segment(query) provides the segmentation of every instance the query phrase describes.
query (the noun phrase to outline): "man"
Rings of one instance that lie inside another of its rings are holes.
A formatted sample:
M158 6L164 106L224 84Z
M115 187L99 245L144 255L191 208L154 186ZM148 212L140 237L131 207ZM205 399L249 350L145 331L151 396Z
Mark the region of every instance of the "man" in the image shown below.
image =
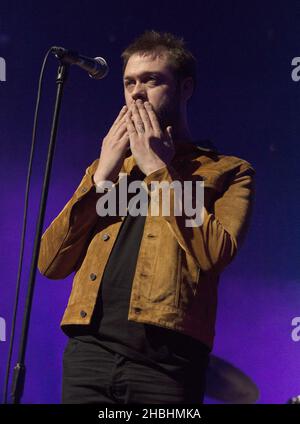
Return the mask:
M235 256L245 236L249 222L254 190L253 184L254 169L247 161L233 156L222 155L212 149L196 145L190 132L187 119L187 104L194 92L196 81L196 63L194 57L186 48L183 41L168 33L146 31L122 53L125 104L102 143L100 158L90 165L74 194L43 235L38 265L40 272L48 278L62 279L75 272L73 287L61 326L69 338L64 354L63 385L62 403L202 403L205 389L205 375L213 345L219 275ZM177 181L183 188L185 182L204 183L204 205L201 225L187 225L187 213L176 214L174 204L169 214L164 214L160 205L158 215L129 213L134 209L129 200L125 216L119 213L101 216L99 203L112 193L120 193L125 176L129 182L141 181L141 189L150 201L146 208L148 213L153 202L151 182L169 182L168 192L171 202L175 202L175 192L170 183ZM114 183L107 189L106 181Z

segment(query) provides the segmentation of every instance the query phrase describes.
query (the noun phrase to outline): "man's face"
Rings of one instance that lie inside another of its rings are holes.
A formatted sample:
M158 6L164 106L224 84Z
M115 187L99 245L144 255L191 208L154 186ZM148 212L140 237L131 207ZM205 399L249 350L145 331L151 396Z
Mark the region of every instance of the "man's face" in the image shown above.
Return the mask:
M149 101L152 105L156 113L163 131L169 125L173 125L180 119L181 102L180 87L169 65L167 54L156 55L135 53L129 59L125 69L123 78L125 99L127 107L130 107L133 101L139 99L145 101Z

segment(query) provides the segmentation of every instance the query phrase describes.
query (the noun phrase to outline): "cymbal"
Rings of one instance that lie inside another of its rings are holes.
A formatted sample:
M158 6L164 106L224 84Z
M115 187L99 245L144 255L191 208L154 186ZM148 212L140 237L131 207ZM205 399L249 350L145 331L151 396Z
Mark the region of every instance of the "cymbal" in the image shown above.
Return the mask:
M226 402L237 404L248 404L255 403L259 396L259 392L258 388L252 380L239 369L228 362L220 358L210 354L210 362L207 371L207 379L205 396Z

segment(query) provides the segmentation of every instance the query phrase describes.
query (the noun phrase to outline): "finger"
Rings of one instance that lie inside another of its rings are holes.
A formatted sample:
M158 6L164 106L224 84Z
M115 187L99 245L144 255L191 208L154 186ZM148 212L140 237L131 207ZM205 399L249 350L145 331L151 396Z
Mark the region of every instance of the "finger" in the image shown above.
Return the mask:
M116 119L112 125L112 128L115 128L121 119L123 118L127 111L128 110L126 105L124 105L118 115Z
M149 102L145 102L144 105L145 105L145 109L147 112L153 129L157 134L161 133L161 128L157 117L152 106Z
M114 128L112 128L112 134L116 134L119 130L121 128L126 124L126 114L125 114L120 121L116 124Z
M127 124L125 119L120 125L116 131L114 135L117 139L120 139L127 130Z
M126 116L128 112L128 109L125 114L121 117L119 121L115 123L115 125L111 128L110 132L114 135L117 133L121 126L122 127L126 122Z
M137 133L141 134L145 132L145 127L142 119L140 115L139 110L135 103L133 103L131 113L132 113L132 117L133 123Z
M126 118L127 129L129 136L132 135L137 135L137 132L133 121L132 120L132 113L130 114L128 114Z
M128 144L128 146L130 141L129 139L129 135L127 129L126 131L122 137L120 139L120 144L126 144L124 145Z
M142 121L144 125L145 130L148 131L153 128L152 127L151 122L148 114L144 106L144 104L141 100L137 100L136 103L139 114Z

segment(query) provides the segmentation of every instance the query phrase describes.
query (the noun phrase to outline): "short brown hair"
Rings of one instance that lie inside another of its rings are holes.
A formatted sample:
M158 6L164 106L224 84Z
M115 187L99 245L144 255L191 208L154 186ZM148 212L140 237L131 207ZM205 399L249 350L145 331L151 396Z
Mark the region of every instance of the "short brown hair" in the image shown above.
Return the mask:
M194 84L194 91L197 83L197 63L195 58L191 52L187 48L184 39L167 32L159 32L152 30L147 30L137 38L122 52L121 57L123 60L123 74L130 56L136 53L146 53L151 52L155 53L159 49L166 50L168 54L171 68L175 76L179 81L187 77L192 77Z

